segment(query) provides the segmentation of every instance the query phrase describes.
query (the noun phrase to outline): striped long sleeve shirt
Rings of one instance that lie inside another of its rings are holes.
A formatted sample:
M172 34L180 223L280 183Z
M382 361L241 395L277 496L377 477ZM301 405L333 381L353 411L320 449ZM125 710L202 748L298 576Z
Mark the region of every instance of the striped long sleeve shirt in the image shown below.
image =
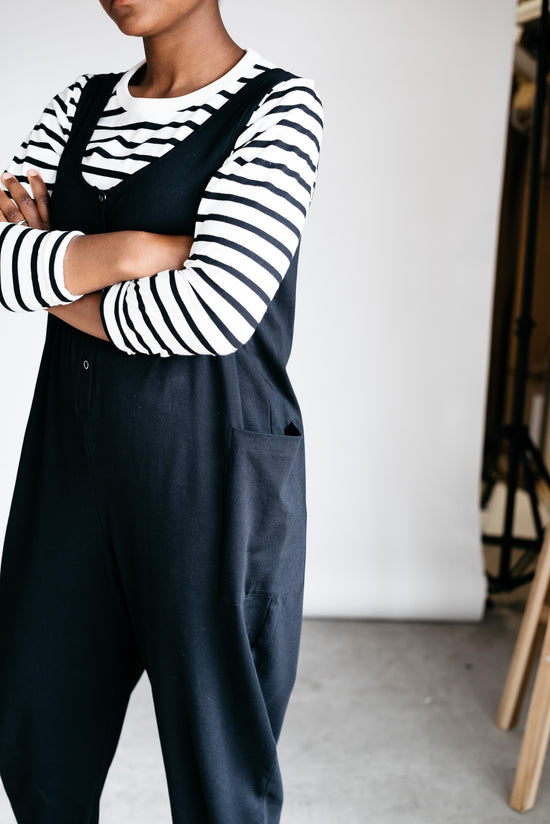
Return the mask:
M273 298L299 243L316 183L323 124L323 108L311 79L296 77L279 83L265 95L246 123L227 159L207 183L199 206L190 256L179 270L166 270L149 277L117 283L102 290L101 312L106 334L116 347L129 354L230 354L250 339ZM128 70L116 84L86 148L80 173L96 188L109 189L187 137L251 78L275 65L250 48L240 61L221 78L194 92L174 98L141 98L131 96L128 84L145 59ZM31 311L79 299L65 288L62 259L70 239L82 232L54 230L48 232L0 222L0 304L11 311ZM51 100L7 168L32 195L25 173L31 168L39 169L50 194L55 184L57 166L70 131L79 95L92 74L83 74Z

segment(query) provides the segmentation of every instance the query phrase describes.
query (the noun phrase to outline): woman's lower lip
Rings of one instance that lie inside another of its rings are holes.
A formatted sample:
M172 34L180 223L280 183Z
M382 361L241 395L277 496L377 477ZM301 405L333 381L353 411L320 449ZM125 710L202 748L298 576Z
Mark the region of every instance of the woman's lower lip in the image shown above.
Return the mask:
M112 0L111 5L111 7L116 6L116 7L125 5L129 5L136 1L134 0Z

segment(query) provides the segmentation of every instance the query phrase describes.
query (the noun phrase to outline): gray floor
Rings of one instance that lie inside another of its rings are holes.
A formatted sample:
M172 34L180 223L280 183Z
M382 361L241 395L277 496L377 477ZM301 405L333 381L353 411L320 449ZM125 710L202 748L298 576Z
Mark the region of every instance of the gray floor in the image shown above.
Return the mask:
M304 620L298 679L288 711L279 751L286 790L285 809L281 824L481 824L504 824L524 818L532 824L550 821L550 773L546 762L535 808L521 815L507 806L528 706L524 706L519 726L507 733L497 728L494 720L522 612L522 600L497 599L480 624L362 621ZM108 775L101 802L101 824L170 824L168 800L149 684L144 675L132 695L118 750ZM15 824L4 792L0 788L0 824Z

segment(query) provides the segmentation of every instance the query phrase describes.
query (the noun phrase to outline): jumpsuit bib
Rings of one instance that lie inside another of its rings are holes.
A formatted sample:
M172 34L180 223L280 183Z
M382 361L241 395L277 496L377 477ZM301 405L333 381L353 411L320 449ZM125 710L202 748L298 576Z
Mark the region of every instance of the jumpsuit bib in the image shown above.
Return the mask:
M304 443L300 410L286 371L292 336L298 251L251 340L229 356L126 354L107 341L82 333L49 313L45 341L11 504L0 571L0 774L19 824L98 824L101 792L117 746L130 694L145 669L150 680L174 824L278 824L284 795L275 747L296 675L302 616L306 529ZM96 233L129 229L192 235L203 189L228 155L257 104L276 83L294 75L270 68L251 80L183 141L105 193L85 182L80 169L86 145L120 74L96 75L89 80L80 98L51 199L52 227Z

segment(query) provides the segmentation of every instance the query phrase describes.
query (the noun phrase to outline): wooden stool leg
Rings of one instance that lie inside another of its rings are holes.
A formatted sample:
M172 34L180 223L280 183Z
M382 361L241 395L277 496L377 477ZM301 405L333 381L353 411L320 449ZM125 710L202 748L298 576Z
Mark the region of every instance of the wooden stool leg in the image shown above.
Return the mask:
M508 729L517 723L523 700L544 630L541 620L549 588L550 578L550 527L545 532L543 544L539 556L534 577L530 589L501 700L496 719L497 725L503 729Z
M550 621L546 628L542 648L540 661L538 666L530 704L510 802L511 807L520 812L530 809L534 805L547 748L550 734Z

